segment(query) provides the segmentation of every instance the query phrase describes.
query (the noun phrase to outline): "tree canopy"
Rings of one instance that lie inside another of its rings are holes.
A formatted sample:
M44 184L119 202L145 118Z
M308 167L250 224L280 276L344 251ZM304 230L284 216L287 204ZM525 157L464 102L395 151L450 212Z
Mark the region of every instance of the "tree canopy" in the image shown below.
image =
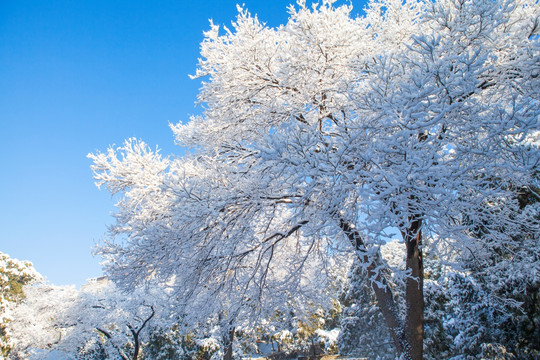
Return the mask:
M490 249L494 243L504 246L519 230L538 235L537 209L516 218L520 208L519 190L538 187L538 131L540 83L539 3L532 0L448 0L426 1L377 0L369 2L364 15L352 16L352 5L338 6L328 0L309 8L303 1L289 8L290 18L286 25L271 29L242 7L231 29L214 25L206 32L196 77L204 80L198 101L204 105L204 115L171 127L178 143L188 149L186 156L164 158L141 141L129 138L123 146L89 155L97 184L120 196L111 239L98 250L107 260L107 270L115 281L126 286L150 280L169 285L185 303L177 311L194 320L221 313L225 329L249 317L271 314L293 295L297 300L318 298L335 271L349 266L351 254L363 265L398 352L407 358L422 359L423 323L423 255L434 254L444 262L452 262L445 254ZM405 315L400 317L387 279L392 270L379 254L379 245L398 237L406 250Z

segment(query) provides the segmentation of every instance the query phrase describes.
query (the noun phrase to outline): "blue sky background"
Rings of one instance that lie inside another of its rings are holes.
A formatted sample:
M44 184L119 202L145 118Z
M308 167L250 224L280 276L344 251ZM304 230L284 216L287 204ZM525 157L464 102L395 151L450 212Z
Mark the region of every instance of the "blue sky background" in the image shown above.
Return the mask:
M237 13L235 0L190 1L178 0L136 1L84 0L79 1L35 0L0 0L0 250L15 258L33 261L35 268L56 285L85 283L87 278L101 275L100 260L91 256L91 248L104 237L106 225L112 223L113 200L105 190L99 190L94 186L87 153L99 150L104 151L109 145L122 143L128 137L139 137L153 147L159 144L163 154L179 153L167 124L188 120L190 115L201 111L193 106L201 83L187 77L195 72L203 32L209 28L208 18L215 23L229 25ZM285 22L288 17L286 7L292 0L244 0L246 8L273 27Z

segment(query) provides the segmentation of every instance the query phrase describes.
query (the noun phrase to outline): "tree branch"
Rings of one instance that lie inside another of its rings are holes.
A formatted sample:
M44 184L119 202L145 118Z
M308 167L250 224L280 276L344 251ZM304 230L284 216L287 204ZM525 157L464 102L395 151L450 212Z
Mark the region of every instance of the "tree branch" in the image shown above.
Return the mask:
M129 359L124 353L121 348L118 347L114 342L110 333L100 328L97 328L96 326L96 330L101 333L109 340L111 344L118 352L122 360L129 360Z
M369 257L365 242L360 233L355 229L353 224L339 217L339 226L355 249L358 258L363 264L367 264L366 268L371 285L376 297L378 305L385 319L397 351L401 354L408 350L409 346L404 333L403 325L398 316L398 312L397 307L394 301L393 294L389 286L386 278L377 269L381 262L380 253L378 252L374 259Z

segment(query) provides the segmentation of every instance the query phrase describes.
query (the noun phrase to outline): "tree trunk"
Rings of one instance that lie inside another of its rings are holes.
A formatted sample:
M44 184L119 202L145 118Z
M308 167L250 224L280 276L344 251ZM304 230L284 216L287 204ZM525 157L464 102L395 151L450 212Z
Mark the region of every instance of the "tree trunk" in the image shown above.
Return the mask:
M133 353L132 360L137 360L140 350L140 334L141 332L146 326L153 317L155 315L155 311L153 306L150 306L151 312L151 313L141 325L139 329L137 330L130 325L132 324L128 324L128 327L132 334L134 341L134 349Z
M224 345L226 346L224 354L223 360L232 360L233 350L233 345L235 328L233 327L228 331L228 335L224 336Z
M134 349L133 353L132 360L137 360L139 355L140 347L139 332L136 332L130 325L129 327L134 339Z
M411 223L410 227L402 234L406 247L407 252L406 261L406 269L410 271L410 275L407 279L406 284L406 307L407 311L405 323L405 335L410 349L407 349L411 359L416 360L421 360L423 356L424 318L423 275L424 277L423 268L421 226L421 219L414 219Z
M379 253L375 259L369 259L364 241L358 231L354 229L354 226L350 223L340 219L340 227L346 235L355 248L357 256L362 263L367 264L367 270L368 276L371 280L371 286L375 294L378 305L384 317L388 327L398 354L405 353L410 348L403 330L403 326L399 318L396 305L394 301L393 295L391 290L387 283L386 279L377 268L381 261Z

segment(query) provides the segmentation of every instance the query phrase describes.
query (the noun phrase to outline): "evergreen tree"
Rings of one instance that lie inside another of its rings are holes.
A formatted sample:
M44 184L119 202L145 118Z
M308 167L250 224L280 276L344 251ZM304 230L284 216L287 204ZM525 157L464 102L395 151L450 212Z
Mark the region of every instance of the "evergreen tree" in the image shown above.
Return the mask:
M457 258L463 266L459 271L438 267L431 275L433 280L426 285L426 346L428 358L455 357L501 359L537 359L540 355L540 299L539 295L540 283L540 234L539 230L540 212L539 189L533 186L515 189L514 207L504 210L514 212L515 226L498 229L507 236L506 241L502 242L493 240L483 228L473 229L480 240L476 247L460 253ZM486 226L496 226L496 224L486 224Z
M385 359L393 359L395 355L395 351L392 345L392 340L384 319L377 307L376 299L370 286L369 285L367 271L356 261L349 274L350 286L342 301L345 308L343 314L343 318L341 322L341 331L339 339L339 350L340 354L349 355L374 359L378 358Z

